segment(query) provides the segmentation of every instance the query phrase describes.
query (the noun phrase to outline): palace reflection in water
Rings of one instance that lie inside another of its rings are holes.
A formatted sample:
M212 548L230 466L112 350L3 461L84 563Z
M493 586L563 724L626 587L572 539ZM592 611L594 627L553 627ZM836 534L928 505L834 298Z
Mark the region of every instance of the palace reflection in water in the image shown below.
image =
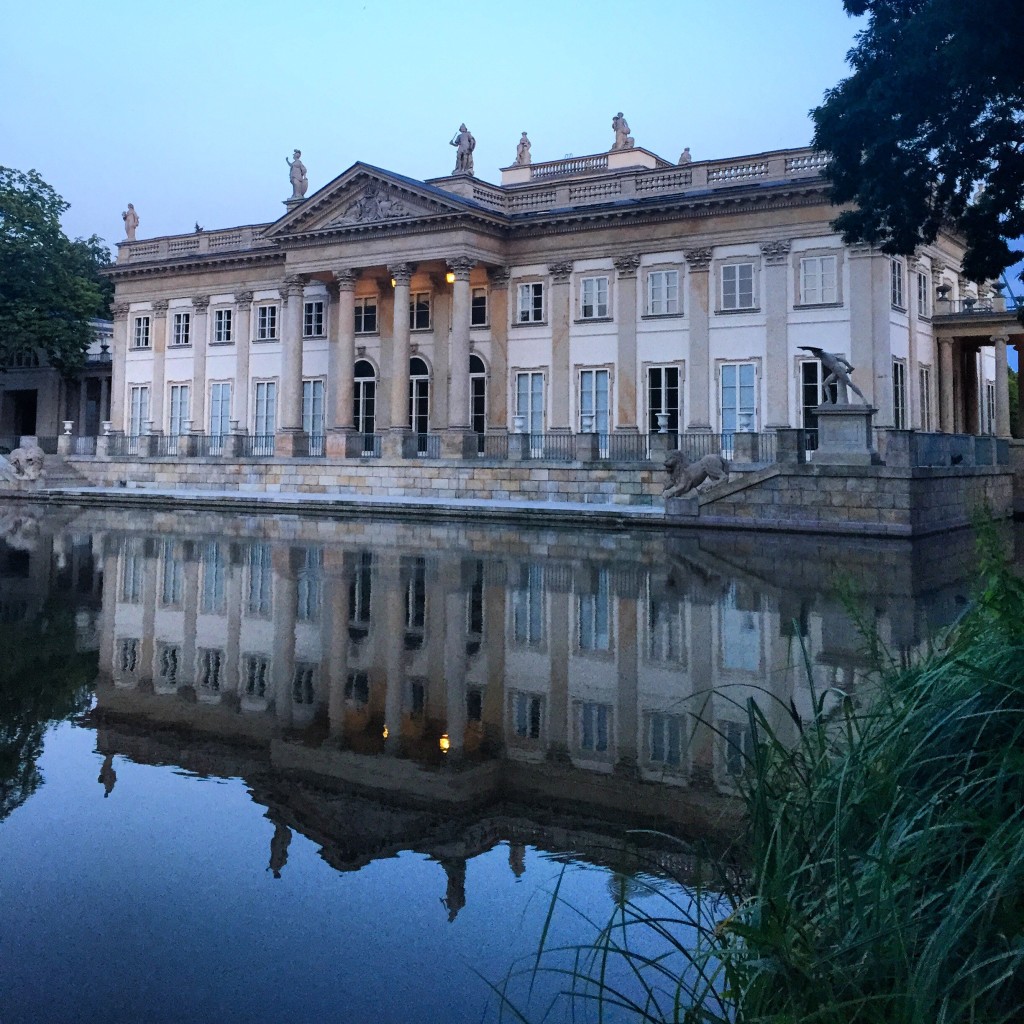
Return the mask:
M905 657L961 610L973 540L966 536L912 544L716 535L612 534L380 522L366 523L89 511L72 514L50 536L28 512L5 544L4 614L16 614L11 596L58 584L79 592L81 641L99 648L99 671L93 720L105 761L98 780L109 793L115 788L114 754L145 763L178 765L203 775L243 777L276 826L269 866L281 872L294 828L321 844L323 858L342 871L406 848L427 851L447 868L449 915L465 903L465 860L503 840L509 843L511 869L521 870L523 845L601 856L615 825L654 825L683 835L728 838L737 827L736 779L751 743L746 704L754 696L783 733L812 712L812 687L830 701L865 692L867 666L863 640L836 588L840 580L862 596L859 613L890 651Z

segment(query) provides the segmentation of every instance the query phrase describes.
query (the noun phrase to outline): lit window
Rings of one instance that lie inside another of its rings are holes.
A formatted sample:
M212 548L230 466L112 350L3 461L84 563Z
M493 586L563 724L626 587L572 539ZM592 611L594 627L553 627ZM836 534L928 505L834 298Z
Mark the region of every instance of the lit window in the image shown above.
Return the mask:
M261 341L276 340L278 336L278 306L275 304L259 305L257 311L256 340Z
M225 344L232 342L232 311L229 309L219 309L214 311L214 344Z
M731 310L750 309L754 308L753 265L752 262L726 265L722 267L722 310Z
M835 256L804 257L800 261L800 275L799 302L806 305L819 304L830 304L838 302L837 273L837 260Z
M176 346L186 346L190 344L190 314L186 312L174 313L173 320L172 345Z
M430 328L431 313L430 294L425 292L414 293L410 296L409 311L409 325L411 330L425 330Z
M488 323L487 288L473 288L471 298L471 326L486 326Z
M150 348L150 316L136 316L134 320L133 345L134 348Z
M324 335L324 303L321 299L304 302L303 337L320 337Z
M648 277L648 315L671 315L679 313L679 293L678 270L652 271Z
M517 323L538 323L543 321L544 316L543 293L543 282L532 282L518 285Z
M608 302L608 277L603 277L582 278L581 287L581 318L586 319L604 318L608 316L609 309Z
M355 299L355 334L373 334L377 332L377 297L367 297Z

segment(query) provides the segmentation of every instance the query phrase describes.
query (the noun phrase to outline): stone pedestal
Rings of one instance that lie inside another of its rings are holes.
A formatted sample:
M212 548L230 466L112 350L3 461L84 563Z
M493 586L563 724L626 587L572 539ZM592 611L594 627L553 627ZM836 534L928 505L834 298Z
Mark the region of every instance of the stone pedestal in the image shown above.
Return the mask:
M804 430L800 428L777 428L776 433L777 442L776 455L777 462L784 464L803 464L806 454L806 435Z
M305 457L309 456L309 436L303 430L289 429L283 429L275 435L275 457L280 458Z
M66 455L71 453L73 437L68 433L63 433L57 437L57 454L62 455Z
M812 461L817 464L854 466L878 464L879 458L873 443L873 417L878 410L871 406L850 404L820 405L815 411L818 423L818 449L811 454Z
M508 458L511 460L528 460L530 457L530 435L526 433L511 433L508 438Z
M415 446L415 437L410 431L403 429L392 429L382 433L381 444L381 454L383 459L401 459L409 457L408 452L410 442ZM415 457L415 447L411 456Z
M245 455L246 439L246 434L238 431L234 431L225 437L223 451L225 456L232 458L240 458Z
M328 428L325 439L325 454L328 459L338 459L351 457L349 453L350 447L350 438L354 435L352 430L341 428ZM362 444L362 435L359 435L360 449Z
M748 464L757 462L759 458L759 437L757 433L747 432L735 432L733 436L733 456L732 461L738 464Z
M440 454L442 458L459 460L469 458L476 458L478 450L478 436L475 432L456 428L450 428L441 432L441 443Z
M577 461L590 462L600 459L600 435L592 432L579 433L576 438L576 448L575 453Z
M697 494L680 497L672 497L665 499L665 516L671 518L695 518L699 516L699 500Z

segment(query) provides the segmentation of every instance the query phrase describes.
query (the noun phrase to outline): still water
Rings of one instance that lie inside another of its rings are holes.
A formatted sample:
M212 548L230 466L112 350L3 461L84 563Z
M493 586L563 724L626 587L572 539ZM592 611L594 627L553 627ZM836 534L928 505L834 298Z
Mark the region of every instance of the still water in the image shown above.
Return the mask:
M871 685L861 627L875 632L895 658L909 657L962 611L969 594L973 543L967 535L915 543L718 534L621 533L67 509L51 512L4 504L0 517L0 1021L485 1021L498 1019L501 1007L491 987L536 950L556 885L560 901L548 942L585 942L625 897L643 904L650 879L684 893L695 866L689 845L628 830L653 829L724 852L740 832L736 779L751 743L745 702L754 695L783 731L819 701L864 696ZM564 980L541 975L528 1005L537 1020ZM528 978L510 987L517 1005L527 1005Z

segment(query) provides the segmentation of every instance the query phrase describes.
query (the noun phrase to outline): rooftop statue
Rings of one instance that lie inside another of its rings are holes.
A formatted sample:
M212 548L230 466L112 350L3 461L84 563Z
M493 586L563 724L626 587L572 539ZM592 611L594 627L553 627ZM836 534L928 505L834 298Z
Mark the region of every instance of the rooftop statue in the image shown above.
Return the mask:
M678 164L683 165L690 164L692 161L691 151L689 146L686 146L679 158Z
M858 396L865 405L869 404L866 398L849 376L855 369L841 354L827 352L816 346L800 346L800 348L813 354L819 360L826 375L822 382L823 404L849 405L848 387ZM836 383L836 402L831 401L830 385Z
M517 148L515 164L520 166L531 164L531 144L525 131L521 135Z
M475 139L463 122L460 127L458 132L449 143L457 149L456 163L453 174L473 174L473 152L475 148Z
M122 218L125 224L126 238L129 241L136 241L136 232L139 222L139 218L132 203L128 203L127 210L122 213Z
M629 126L620 110L613 118L612 123L612 127L615 134L615 139L611 151L630 149L634 147L634 138L629 135Z
M293 190L291 199L304 199L308 187L307 170L301 160L301 151L295 148L292 161L286 157L286 162L289 166L289 177Z

